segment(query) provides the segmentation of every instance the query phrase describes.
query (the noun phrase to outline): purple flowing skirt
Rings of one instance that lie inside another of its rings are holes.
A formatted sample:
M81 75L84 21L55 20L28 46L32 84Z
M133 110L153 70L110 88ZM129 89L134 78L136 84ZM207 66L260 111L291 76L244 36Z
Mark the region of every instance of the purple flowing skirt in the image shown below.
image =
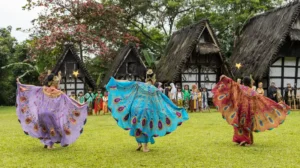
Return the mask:
M44 145L52 145L55 143L59 143L63 146L67 146L73 143L79 137L83 130L83 127L86 122L87 112L87 104L82 105L78 103L64 94L59 94L55 96L50 95L45 92L45 87L41 87L30 85L18 84L17 93L17 113L19 121L22 127L25 134L41 140Z

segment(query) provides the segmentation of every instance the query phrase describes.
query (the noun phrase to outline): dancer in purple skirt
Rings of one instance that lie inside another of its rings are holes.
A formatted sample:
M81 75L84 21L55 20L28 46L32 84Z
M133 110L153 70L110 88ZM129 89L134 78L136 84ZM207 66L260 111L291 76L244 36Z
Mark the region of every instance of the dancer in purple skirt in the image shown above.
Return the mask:
M17 78L17 115L25 134L39 139L43 143L45 148L52 149L55 142L56 143L60 143L61 146L65 147L73 143L79 137L83 130L83 126L86 122L87 112L87 105L85 104L83 105L70 98L65 94L61 91L57 89L59 85L60 78L60 73L56 76L48 73L47 81L48 86L41 87L37 86L21 84Z

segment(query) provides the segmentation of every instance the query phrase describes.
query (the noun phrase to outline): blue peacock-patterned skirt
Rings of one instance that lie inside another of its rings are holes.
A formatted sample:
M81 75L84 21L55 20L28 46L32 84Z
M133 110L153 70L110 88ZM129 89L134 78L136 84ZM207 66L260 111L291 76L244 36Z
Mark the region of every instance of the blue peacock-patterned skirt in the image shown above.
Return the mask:
M173 102L160 91L152 85L141 82L123 81L118 81L113 78L112 77L106 86L107 91L109 92L108 99L108 105L109 109L112 113L112 115L117 122L118 126L126 130L130 130L130 135L136 137L137 142L142 143L147 143L149 142L154 143L153 137L164 136L176 130L177 126L181 125L183 121L188 120L188 115L185 109L177 107Z

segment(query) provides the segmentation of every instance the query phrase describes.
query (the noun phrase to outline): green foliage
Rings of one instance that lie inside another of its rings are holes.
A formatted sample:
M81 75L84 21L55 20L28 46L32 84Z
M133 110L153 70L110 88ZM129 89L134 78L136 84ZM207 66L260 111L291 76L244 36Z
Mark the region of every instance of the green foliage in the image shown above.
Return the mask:
M102 61L99 57L89 58L91 57L85 57L85 63L87 68L89 72L93 78L93 79L97 79L96 80L97 87L100 87L100 84L104 76L104 73L107 69L108 68L106 64L107 62Z
M151 53L147 50L143 50L141 51L145 61L147 67L150 68L155 69L155 62L156 60L152 53Z
M28 47L27 42L17 43L16 39L11 36L11 27L7 27L9 28L4 28L0 29L0 86L1 90L0 95L0 105L11 105L15 103L16 78L21 75L27 73L22 79L22 83L23 82L30 84L38 84L37 78L38 76L37 67L34 65L35 63L28 60L28 54L29 50Z
M44 149L40 141L24 134L20 124L17 122L17 118L14 107L0 107L0 137L1 141L0 146L0 167L109 167L123 167L121 168L142 167L168 168L177 167L196 167L239 168L246 168L263 167L267 168L280 167L299 167L300 145L298 141L300 137L299 128L300 112L294 112L289 116L284 124L274 130L254 134L254 145L250 147L242 147L235 145L232 141L233 128L222 119L221 114L215 112L209 113L189 113L190 119L182 124L176 131L164 137L155 138L156 142L154 145L149 145L150 152L146 153L135 151L137 145L135 139L128 135L130 131L125 131L118 127L111 115L89 116L83 132L75 143L65 148L55 145L56 149L50 150Z

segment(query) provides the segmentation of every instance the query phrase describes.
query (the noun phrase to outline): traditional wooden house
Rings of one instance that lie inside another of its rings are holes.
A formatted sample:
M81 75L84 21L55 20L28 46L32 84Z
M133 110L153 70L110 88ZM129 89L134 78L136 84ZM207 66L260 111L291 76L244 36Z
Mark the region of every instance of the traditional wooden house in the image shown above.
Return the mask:
M145 81L146 73L147 69L137 49L134 45L135 44L130 44L121 49L121 50L117 56L113 60L112 64L105 75L104 78L101 83L101 86L105 86L111 77L118 79L133 81Z
M244 26L240 36L238 39L230 61L232 64L241 63L242 67L240 69L232 68L235 77L248 76L251 74L257 82L262 81L266 90L271 82L275 82L276 86L280 88L284 87L289 83L293 86L298 84L300 87L300 69L299 65L300 57L300 18L299 13L300 9L300 5L299 1L297 1L287 5L253 17Z
M91 76L88 72L83 62L77 54L75 49L74 49L73 45L66 45L64 50L62 54L58 60L57 63L52 71L52 73L57 74L60 70L62 74L62 79L60 83L60 87L63 91L64 89L69 96L73 90L78 96L79 91L86 92L87 92L89 88L96 89L96 85L95 82Z
M203 87L207 88L210 92L213 87L219 79L221 74L226 74L231 76L228 65L225 60L220 50L220 46L212 28L211 27L207 19L203 19L197 23L183 28L174 33L171 37L169 42L168 42L165 54L158 63L156 71L157 77L157 81L165 83L174 82L181 87L188 84L191 90L192 85L195 84L199 87ZM208 94L211 96L213 94Z

